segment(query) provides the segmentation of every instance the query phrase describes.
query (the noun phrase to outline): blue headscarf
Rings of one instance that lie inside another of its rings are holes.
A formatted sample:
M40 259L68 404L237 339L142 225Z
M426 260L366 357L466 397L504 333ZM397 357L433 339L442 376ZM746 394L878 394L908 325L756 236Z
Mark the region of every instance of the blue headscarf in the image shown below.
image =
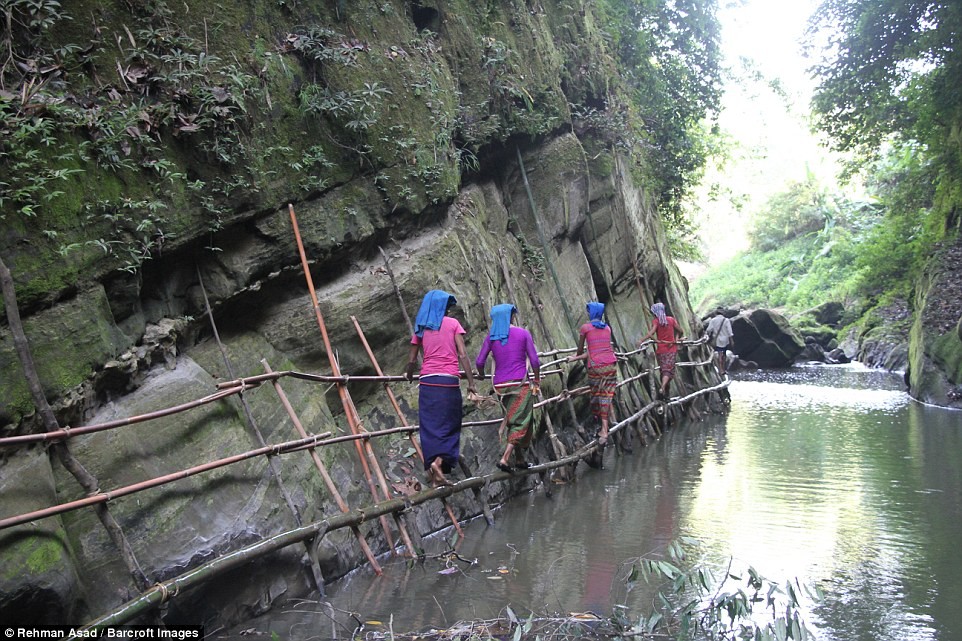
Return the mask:
M422 337L425 329L429 329L436 330L440 329L441 323L446 311L450 305L456 304L456 298L451 294L441 290L430 290L424 297L416 317L414 327L414 332L418 337Z
M605 310L605 304L598 302L588 302L586 306L589 317L589 320L594 327L599 329L603 329L607 327L607 324L602 320Z
M668 323L664 304L659 302L652 305L650 309L654 313L657 318L659 325L664 326Z
M491 308L490 315L492 320L492 324L489 336L489 340L499 340L502 345L506 345L508 340L511 316L516 311L516 307L511 304L499 304Z

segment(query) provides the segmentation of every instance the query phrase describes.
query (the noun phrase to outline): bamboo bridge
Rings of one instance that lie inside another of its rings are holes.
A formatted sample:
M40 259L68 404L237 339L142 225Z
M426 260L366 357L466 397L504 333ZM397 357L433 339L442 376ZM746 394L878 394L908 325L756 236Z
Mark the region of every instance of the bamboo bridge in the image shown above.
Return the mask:
M597 464L605 449L582 428L572 399L590 392L587 385L568 389L567 355L575 348L559 348L540 353L543 381L555 376L561 382L561 391L536 403L550 446L549 461L536 461L528 470L474 475L462 458L461 468L466 478L449 486L422 490L406 495L392 492L372 443L390 435L405 434L420 459L417 425L409 423L391 387L408 379L383 372L356 317L350 317L376 375L351 375L340 371L320 310L292 208L291 217L314 310L331 365L331 374L272 370L266 360L260 361L265 372L236 378L227 360L232 380L217 384L213 391L187 403L113 421L74 427L59 427L41 392L32 390L46 431L0 438L0 448L6 449L39 445L49 446L88 493L83 498L0 519L0 531L76 510L95 508L138 588L139 595L82 627L81 631L160 616L155 611L186 590L275 551L297 544L304 545L311 579L322 594L325 585L316 556L316 544L329 532L350 527L373 572L382 573L376 557L358 526L377 519L391 553L417 557L421 548L420 534L408 526L406 517L415 507L431 501L441 501L453 527L463 537L460 524L446 498L470 490L479 504L477 510L493 523L490 507L480 494L484 485L538 473L545 491L550 493L549 474L569 479L580 461ZM154 488L251 459L263 457L298 525L222 554L172 578L154 583L144 574L118 523L109 515L108 503ZM70 440L84 435L123 428L232 399L238 398L257 437L259 447L121 487L103 488L68 451ZM727 397L728 379L699 389L686 371L712 367L712 352L702 339L683 343L694 360L676 363L680 370L673 383L682 395L665 401L655 400L657 363L645 364L644 354L651 341L632 351L618 352L619 379L608 443L626 452L635 435L644 446L683 414L697 417L714 392L724 401ZM274 457L308 455L340 512L307 524L302 522L274 464ZM349 429L344 434L308 432L282 388L284 379L298 379L336 388ZM362 506L348 506L318 451L342 443L352 444L371 495L371 502ZM243 393L261 386L271 386L292 424L296 439L267 444L253 423ZM351 395L351 385L378 383L398 420L395 427L374 431L365 430ZM579 434L580 446L568 452L546 408L566 404L571 428ZM10 323L28 382L36 374L17 317ZM500 425L502 418L463 422L465 430ZM208 301L207 310L216 341L220 341ZM719 380L712 373L702 379Z

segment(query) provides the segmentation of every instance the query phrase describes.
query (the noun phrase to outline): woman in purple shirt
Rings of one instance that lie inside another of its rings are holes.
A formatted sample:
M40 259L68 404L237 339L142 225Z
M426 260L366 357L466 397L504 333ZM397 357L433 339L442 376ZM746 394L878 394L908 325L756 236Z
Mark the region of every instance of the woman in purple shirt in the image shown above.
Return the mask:
M489 338L485 340L475 363L480 377L485 378L484 371L488 355L493 354L495 366L493 385L505 409L505 417L499 429L499 438L507 444L497 467L503 471L510 472L509 458L515 450L521 460L516 469L525 469L530 466L519 452L530 445L533 434L532 424L534 397L540 390L540 364L531 334L525 329L510 323L516 319L517 309L511 304L501 304L493 307L490 313L492 322ZM533 385L528 380L527 367L530 362L533 373Z

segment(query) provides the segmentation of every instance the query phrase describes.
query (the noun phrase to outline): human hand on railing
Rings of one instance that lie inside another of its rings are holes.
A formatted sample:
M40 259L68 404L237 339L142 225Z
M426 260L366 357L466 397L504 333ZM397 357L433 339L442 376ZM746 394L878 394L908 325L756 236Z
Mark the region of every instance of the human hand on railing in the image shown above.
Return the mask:
M406 367L404 376L405 375L406 379L410 382L414 380L414 374L415 362L409 362Z

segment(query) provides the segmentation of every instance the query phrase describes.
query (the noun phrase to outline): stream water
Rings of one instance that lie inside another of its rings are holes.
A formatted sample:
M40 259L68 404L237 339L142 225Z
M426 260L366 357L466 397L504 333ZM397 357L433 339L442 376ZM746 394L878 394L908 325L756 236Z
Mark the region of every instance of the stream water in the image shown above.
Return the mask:
M396 632L448 627L462 620L495 618L508 606L519 615L591 611L606 616L620 603L640 612L650 610L651 590L641 586L629 591L625 580L634 559L663 556L668 544L682 536L700 541L692 556L718 570L751 566L770 580L820 586L826 594L822 603L808 603L806 618L819 640L962 640L962 413L921 406L905 395L900 376L853 365L742 373L730 386L732 403L729 414L672 428L654 444L623 456L608 448L605 470L581 469L577 482L555 487L552 499L539 490L514 500L497 513L494 527L479 519L468 525L457 551L460 559L435 557L416 565L402 559L384 559L385 576L378 578L365 569L329 587L327 597L291 603L242 626L229 636L275 632L282 639L301 640L349 637L354 627L351 611L371 629L392 627ZM449 549L450 531L426 540L429 555Z

